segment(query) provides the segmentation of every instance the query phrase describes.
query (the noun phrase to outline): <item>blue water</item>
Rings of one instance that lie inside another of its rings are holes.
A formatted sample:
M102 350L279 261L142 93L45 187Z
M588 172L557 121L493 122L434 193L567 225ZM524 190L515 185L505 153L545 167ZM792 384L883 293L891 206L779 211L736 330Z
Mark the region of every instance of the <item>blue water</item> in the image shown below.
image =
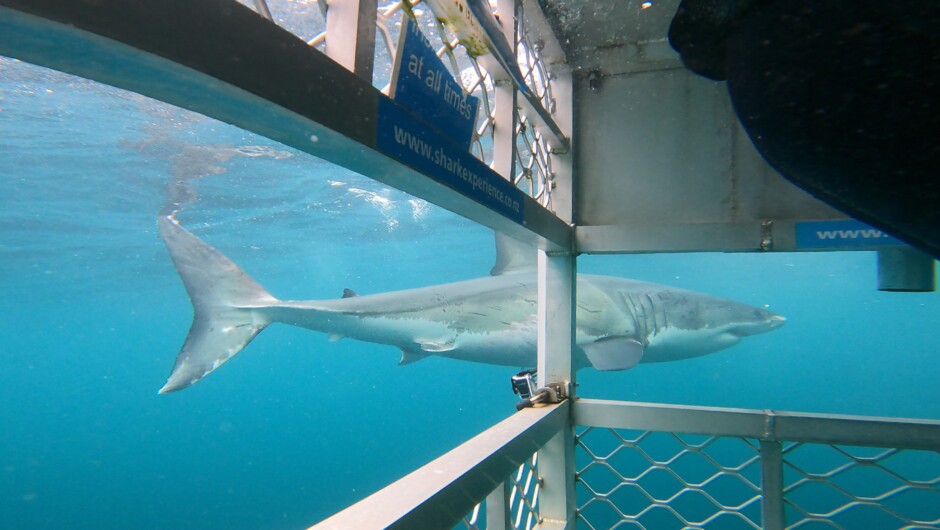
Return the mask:
M180 222L232 258L275 295L295 299L339 297L345 287L367 294L465 279L487 274L494 257L489 231L420 200L243 131L133 95L5 59L0 60L0 268L4 291L0 321L0 529L297 528L312 524L385 485L514 412L508 377L516 370L433 358L401 368L393 348L346 340L330 344L324 335L284 326L268 328L239 357L194 387L171 395L157 396L191 322L190 305L155 229L155 217L170 201L181 207ZM702 291L769 308L789 318L787 326L771 334L752 337L732 349L695 360L639 367L626 373L579 372L581 396L693 404L929 418L940 418L937 386L940 300L936 294L888 294L875 291L875 256L869 253L748 255L588 256L579 259L579 271L630 277Z

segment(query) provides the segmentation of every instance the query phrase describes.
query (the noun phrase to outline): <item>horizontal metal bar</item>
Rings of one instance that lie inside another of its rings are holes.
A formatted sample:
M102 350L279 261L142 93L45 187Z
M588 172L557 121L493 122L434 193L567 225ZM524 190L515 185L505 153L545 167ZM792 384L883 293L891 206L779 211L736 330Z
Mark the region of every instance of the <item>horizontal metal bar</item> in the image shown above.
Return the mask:
M451 528L468 512L491 492L550 439L568 425L570 409L567 401L557 405L522 410L441 457L367 498L312 527L317 530L365 528Z
M759 438L763 437L766 417L765 412L755 410L696 407L647 403L613 401L590 399L577 399L573 407L573 420L575 425L698 434L722 434L742 437Z
M806 414L780 412L775 414L775 427L773 435L777 440L814 443L854 445L863 446L940 451L940 421L898 418L890 418L838 415Z
M218 119L314 155L414 195L545 250L571 251L572 229L528 196L521 197L522 223L517 222L448 185L381 153L376 147L379 101L399 107L376 89L284 29L268 21L234 0L131 2L115 0L0 0L0 53L135 92Z
M762 239L761 221L745 223L707 223L695 224L610 226L578 226L575 232L576 247L578 252L589 253L642 253L665 252L730 251L760 251Z
M580 225L575 230L576 252L589 254L618 253L698 252L815 251L837 250L842 251L875 250L886 247L874 244L867 246L842 246L802 248L797 246L796 220L775 220L771 223L762 220L723 223L719 222L680 224L634 225Z
M761 245L764 240L761 221L734 223L705 223L668 225L578 226L575 232L575 243L578 251L590 254L667 252L743 252L764 250Z
M798 413L726 408L721 408L580 399L573 404L573 418L576 425L639 430L742 437L774 441L785 441L940 451L940 421L934 420Z
M642 41L630 41L626 40L614 43L609 43L603 47L573 50L569 57L571 64L578 65L578 77L586 77L592 73L608 76L640 74L656 71L672 70L681 71L685 69L679 57L671 47L666 38Z
M571 144L570 140L564 133L549 112L542 106L542 102L534 92L527 88L519 92L524 96L519 101L521 105L523 114L534 121L540 133L548 139L554 153L560 154L567 153L571 150Z

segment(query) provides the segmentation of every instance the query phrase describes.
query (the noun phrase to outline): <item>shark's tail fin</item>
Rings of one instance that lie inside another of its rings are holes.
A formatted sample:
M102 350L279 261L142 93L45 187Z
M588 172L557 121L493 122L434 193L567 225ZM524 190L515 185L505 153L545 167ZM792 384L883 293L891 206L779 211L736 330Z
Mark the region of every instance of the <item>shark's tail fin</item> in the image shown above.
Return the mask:
M223 364L248 344L269 322L260 309L279 302L225 256L180 226L171 214L158 219L159 230L193 305L194 319L187 338L177 357L174 368L160 393L168 393L190 386Z

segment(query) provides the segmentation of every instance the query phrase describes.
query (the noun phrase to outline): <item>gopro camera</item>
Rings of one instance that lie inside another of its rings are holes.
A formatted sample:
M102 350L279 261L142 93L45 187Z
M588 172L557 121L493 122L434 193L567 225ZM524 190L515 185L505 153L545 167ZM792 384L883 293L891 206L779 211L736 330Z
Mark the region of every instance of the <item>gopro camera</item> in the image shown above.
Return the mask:
M529 369L521 372L511 377L511 381L513 392L519 395L521 399L525 400L531 398L535 393L538 387L536 381L536 369Z

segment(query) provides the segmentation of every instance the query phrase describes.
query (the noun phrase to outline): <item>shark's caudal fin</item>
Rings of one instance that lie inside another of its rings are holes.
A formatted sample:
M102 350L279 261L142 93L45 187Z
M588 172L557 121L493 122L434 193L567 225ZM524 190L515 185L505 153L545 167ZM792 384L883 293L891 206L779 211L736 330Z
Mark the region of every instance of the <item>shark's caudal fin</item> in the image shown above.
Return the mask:
M177 357L175 365L160 393L172 392L189 386L213 371L241 350L269 323L257 309L279 302L229 259L181 227L171 215L158 218L159 230L193 305L194 319L187 338Z

